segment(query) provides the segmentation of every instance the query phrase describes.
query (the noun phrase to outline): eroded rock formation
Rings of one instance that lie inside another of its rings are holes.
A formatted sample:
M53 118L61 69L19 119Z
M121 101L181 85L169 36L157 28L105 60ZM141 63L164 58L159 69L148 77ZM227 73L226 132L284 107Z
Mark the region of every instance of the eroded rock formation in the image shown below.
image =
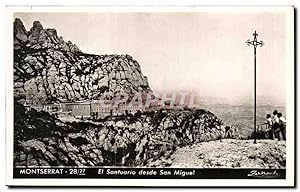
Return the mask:
M132 95L136 92L150 92L147 77L142 74L140 64L129 55L96 55L83 53L76 45L69 41L65 42L62 37L58 37L57 33L55 29L44 29L41 23L37 21L33 22L33 26L28 32L19 18L14 21L14 80L15 96L25 98L34 103L39 103L59 101L76 101L86 99L95 99L99 98L101 94L114 95L121 92Z

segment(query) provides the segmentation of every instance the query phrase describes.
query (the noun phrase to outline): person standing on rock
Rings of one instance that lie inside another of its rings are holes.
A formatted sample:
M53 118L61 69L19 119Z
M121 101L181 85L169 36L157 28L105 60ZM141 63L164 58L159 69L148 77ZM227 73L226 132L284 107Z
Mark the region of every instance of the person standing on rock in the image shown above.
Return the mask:
M280 142L280 129L279 124L278 111L276 110L274 110L273 115L272 122L273 120L273 130L275 134L275 136Z
M278 113L279 122L279 126L280 132L283 138L283 140L286 140L286 134L285 136L286 130L286 120L282 115L282 113Z
M224 138L230 138L231 136L230 131L231 127L229 126L225 126L225 133Z
M267 118L266 124L267 128L268 134L269 139L272 139L273 141L274 137L273 122L270 114L267 114L266 118Z

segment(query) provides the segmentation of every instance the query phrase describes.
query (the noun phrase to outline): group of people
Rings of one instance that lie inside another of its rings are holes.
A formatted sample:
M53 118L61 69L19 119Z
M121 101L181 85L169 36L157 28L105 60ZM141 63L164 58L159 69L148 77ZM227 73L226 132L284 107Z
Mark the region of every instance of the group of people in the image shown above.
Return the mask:
M273 115L272 117L271 114L267 114L266 119L267 117L267 122L266 120L268 135L269 139L276 139L276 138L280 141L281 139L286 140L286 120L282 115L282 113L281 113L276 110L274 110Z

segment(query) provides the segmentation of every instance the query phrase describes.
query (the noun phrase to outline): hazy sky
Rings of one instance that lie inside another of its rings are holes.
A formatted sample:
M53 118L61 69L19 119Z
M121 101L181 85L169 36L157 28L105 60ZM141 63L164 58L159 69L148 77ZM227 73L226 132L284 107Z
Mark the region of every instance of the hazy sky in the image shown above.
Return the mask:
M252 33L256 30L259 35L257 39L265 41L265 45L257 49L257 94L282 100L285 98L285 90L286 30L286 15L282 12L249 12L245 11L229 12L206 12L193 13L46 13L19 13L14 15L22 20L27 30L31 28L33 21L39 20L45 28L55 28L59 36L63 36L64 40L69 40L76 44L83 52L99 54L130 54L140 63L143 74L147 76L152 90L166 91L193 90L201 96L219 96L234 99L253 95L253 48L246 45L247 39L253 39Z

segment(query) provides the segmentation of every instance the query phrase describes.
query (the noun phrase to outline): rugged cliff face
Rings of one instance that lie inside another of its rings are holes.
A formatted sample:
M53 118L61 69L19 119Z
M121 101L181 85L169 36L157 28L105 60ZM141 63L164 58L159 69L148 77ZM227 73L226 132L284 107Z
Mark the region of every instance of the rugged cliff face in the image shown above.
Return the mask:
M236 136L234 130L229 130L230 134L225 134L226 130L221 121L213 114L204 110L184 110L162 111L139 113L108 118L97 122L80 122L66 123L62 122L45 112L38 112L34 110L28 111L20 104L15 102L15 143L14 164L17 166L52 166L62 165L83 166L108 165L125 166L167 166L168 162L161 161L161 158L168 159L178 147L208 141L220 139L226 137L232 137Z
M34 103L44 102L67 101L73 101L87 99L98 99L104 92L107 95L114 95L121 92L131 95L137 92L147 92L151 91L147 81L147 77L142 74L140 66L138 62L128 55L95 55L83 53L76 45L69 41L65 42L62 37L58 37L57 33L55 29L44 29L40 22L36 21L28 32L20 19L16 19L14 23L14 82L15 96L28 99Z

